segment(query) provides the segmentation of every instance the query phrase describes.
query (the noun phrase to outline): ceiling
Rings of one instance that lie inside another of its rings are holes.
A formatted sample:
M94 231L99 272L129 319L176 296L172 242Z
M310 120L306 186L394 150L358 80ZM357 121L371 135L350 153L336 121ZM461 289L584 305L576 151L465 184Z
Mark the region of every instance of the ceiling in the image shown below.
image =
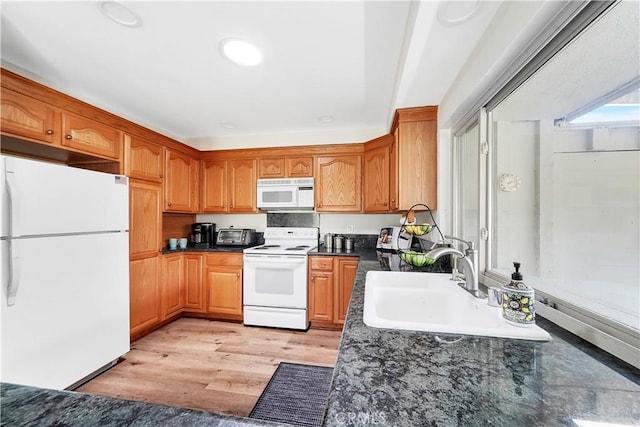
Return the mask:
M1 1L1 53L3 66L87 102L200 149L239 148L267 145L302 145L306 143L360 142L387 133L396 108L440 104L501 2L461 1L442 2L372 1L226 1L126 1L120 2L141 19L140 26L128 27L114 22L100 12L101 1ZM256 67L241 67L221 56L218 42L227 37L240 37L260 47L264 60ZM334 119L330 123L320 120L327 115Z

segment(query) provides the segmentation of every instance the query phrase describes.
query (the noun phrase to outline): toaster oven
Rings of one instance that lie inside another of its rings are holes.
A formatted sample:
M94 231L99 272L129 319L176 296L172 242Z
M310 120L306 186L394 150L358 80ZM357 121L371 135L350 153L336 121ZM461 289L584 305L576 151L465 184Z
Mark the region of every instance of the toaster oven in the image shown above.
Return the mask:
M216 246L249 246L256 243L256 234L254 229L234 228L221 228L218 232L216 240Z

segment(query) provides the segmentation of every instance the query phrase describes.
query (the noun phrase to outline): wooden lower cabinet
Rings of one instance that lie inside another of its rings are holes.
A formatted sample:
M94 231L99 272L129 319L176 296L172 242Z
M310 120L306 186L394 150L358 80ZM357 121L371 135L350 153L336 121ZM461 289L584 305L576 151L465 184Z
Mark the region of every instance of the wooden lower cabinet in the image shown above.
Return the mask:
M130 261L130 334L132 338L140 336L158 324L161 320L161 300L160 296L161 286L160 276L162 261L162 256L159 254L152 257L138 259Z
M213 254L207 254L206 259L205 273L206 313L219 315L220 317L235 320L242 320L242 284L243 276L242 267L243 259L241 253L217 253Z
M184 270L185 298L184 305L185 311L196 312L205 312L203 277L203 255L199 254L184 254Z
M311 256L309 260L308 291L308 308L310 321L333 322L333 301L334 283L333 262L332 257L323 257Z
M334 322L341 324L344 324L348 310L352 292L358 264L357 259L350 258L339 258L337 262L338 268L339 285L335 287L334 298Z
M162 315L162 320L181 314L184 307L185 294L184 277L184 258L182 254L164 255L163 277L161 297Z
M309 318L313 327L340 328L346 317L358 263L357 258L351 257L319 256L309 256L308 304Z

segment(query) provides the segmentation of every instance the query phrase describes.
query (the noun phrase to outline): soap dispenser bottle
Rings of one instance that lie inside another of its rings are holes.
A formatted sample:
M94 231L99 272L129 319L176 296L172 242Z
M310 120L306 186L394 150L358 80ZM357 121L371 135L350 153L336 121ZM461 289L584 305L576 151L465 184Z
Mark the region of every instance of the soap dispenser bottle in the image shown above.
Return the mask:
M515 272L512 274L510 282L502 287L502 314L505 320L510 323L519 326L531 326L535 325L534 290L523 282L523 277L519 270L521 265L519 262L513 262Z

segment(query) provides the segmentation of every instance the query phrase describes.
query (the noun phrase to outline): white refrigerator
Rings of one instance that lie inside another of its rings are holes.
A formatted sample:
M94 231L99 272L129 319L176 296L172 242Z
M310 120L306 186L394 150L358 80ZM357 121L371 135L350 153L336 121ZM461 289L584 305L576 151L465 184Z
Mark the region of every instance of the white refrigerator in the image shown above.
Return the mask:
M4 382L54 389L72 388L84 379L110 365L129 350L128 181L126 177L2 155L1 159L2 215L1 253L2 257L1 343L0 380Z

